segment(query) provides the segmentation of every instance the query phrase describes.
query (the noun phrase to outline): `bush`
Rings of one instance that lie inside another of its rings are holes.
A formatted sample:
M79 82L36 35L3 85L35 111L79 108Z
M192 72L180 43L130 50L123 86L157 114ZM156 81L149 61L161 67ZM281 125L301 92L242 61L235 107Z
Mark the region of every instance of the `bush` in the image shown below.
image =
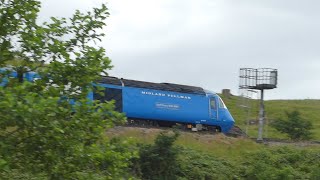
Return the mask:
M179 147L175 147L174 143L178 136L178 134L160 133L157 137L153 145L140 145L140 149L139 152L140 158L135 160L134 172L143 179L213 179L237 179L238 177L237 169L235 165L227 161L208 154L190 149Z
M242 162L240 174L241 174L242 178L255 180L256 179L268 179L272 180L295 179L313 179L319 177L319 172L315 171L315 170L319 169L319 165L320 159L319 152L315 152L311 151L294 149L287 147L283 147L270 150L265 149L256 153L246 155L244 162Z
M308 121L303 119L301 116L300 112L296 111L291 111L293 112L286 112L287 118L288 119L282 120L284 119L280 119L276 121L275 121L271 124L275 129L283 133L286 133L291 139L296 140L305 140L310 139L312 134L311 133L310 131L313 127L311 123L311 122Z
M141 145L139 153L140 157L139 164L143 180L144 179L176 179L179 171L179 165L177 159L179 152L179 148L172 146L179 135L176 131L173 135L167 133L161 132L157 137L155 141L154 145Z
M180 151L178 161L181 167L179 175L181 179L222 179L220 180L238 179L238 175L237 168L234 164L228 161L212 155L201 152L188 149L184 149Z

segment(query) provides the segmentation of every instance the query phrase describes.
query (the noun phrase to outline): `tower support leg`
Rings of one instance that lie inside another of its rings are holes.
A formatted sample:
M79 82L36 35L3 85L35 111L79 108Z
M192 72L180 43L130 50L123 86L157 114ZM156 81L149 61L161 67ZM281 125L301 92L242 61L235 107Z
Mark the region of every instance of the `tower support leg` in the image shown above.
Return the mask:
M257 140L258 142L262 142L263 140L263 128L265 115L264 106L264 91L262 88L261 93L260 105L259 116L259 123L258 136Z

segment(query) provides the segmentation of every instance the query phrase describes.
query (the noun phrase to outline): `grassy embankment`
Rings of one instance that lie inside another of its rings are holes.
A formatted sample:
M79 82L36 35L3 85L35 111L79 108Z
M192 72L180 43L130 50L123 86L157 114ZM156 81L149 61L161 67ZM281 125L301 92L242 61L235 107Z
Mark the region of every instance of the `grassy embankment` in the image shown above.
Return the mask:
M312 130L313 136L312 140L320 140L320 100L311 100L308 99L304 100L271 100L265 101L266 118L267 120L264 130L264 137L275 138L287 138L286 135L280 133L267 124L280 118L286 118L285 112L287 111L290 112L294 110L298 110L302 115L303 118L312 122L314 129ZM257 137L258 125L255 124L247 126L247 119L254 120L258 120L259 102L258 100L251 100L250 104L251 106L249 116L245 109L239 107L241 101L238 96L233 96L229 98L222 97L232 114L236 121L236 125L237 125L244 130L248 129L248 135L251 137Z

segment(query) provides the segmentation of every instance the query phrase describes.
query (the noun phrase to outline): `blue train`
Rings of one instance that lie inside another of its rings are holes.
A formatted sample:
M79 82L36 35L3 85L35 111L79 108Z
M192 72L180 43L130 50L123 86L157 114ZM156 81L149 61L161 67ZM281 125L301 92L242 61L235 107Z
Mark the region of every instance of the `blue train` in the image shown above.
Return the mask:
M109 101L113 99L116 101L116 109L121 112L125 113L129 120L134 123L139 122L156 124L161 125L181 125L186 128L189 128L193 130L207 130L220 131L226 133L234 126L234 120L221 98L215 93L198 87L166 83L156 83L146 82L110 77L104 77L95 85L104 87L104 96L101 96L97 93L91 93L89 97L94 100Z
M155 125L166 126L179 125L183 127L198 131L199 130L220 131L226 133L234 126L234 120L221 98L217 94L198 87L166 83L155 83L138 81L125 79L121 79L113 77L101 77L103 78L94 85L104 87L104 94L102 97L100 93L91 92L88 97L93 100L97 100L106 101L115 100L116 111L125 113L130 123L141 123L145 124L147 123ZM24 73L25 80L32 81L36 78L39 78L38 74L34 72ZM16 73L12 72L10 76L16 77ZM5 79L0 85L5 85Z

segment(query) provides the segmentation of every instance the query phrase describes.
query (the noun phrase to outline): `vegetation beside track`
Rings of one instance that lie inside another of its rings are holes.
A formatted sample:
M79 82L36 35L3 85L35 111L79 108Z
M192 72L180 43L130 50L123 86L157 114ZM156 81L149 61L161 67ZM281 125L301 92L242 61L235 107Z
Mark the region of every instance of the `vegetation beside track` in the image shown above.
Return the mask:
M267 119L264 129L264 137L269 138L273 138L288 139L288 136L279 132L272 127L270 123L279 119L286 118L286 112L291 112L295 110L298 110L303 118L310 121L313 125L314 129L310 131L313 133L311 140L320 140L320 100L307 99L303 100L265 100L266 121ZM222 98L226 104L236 121L236 125L240 127L244 131L248 130L247 133L250 137L254 138L257 137L258 128L258 124L247 125L247 120L258 121L259 104L259 100L250 100L250 112L248 116L247 111L239 106L241 99L237 96L232 96L228 98L221 95Z
M175 172L179 179L297 179L316 179L320 177L319 164L320 152L319 150L320 144L282 143L275 144L265 143L257 143L253 140L246 138L235 138L226 136L222 134L206 135L208 134L199 134L192 132L183 132L179 131L180 135L174 144L175 152L178 151L178 155L175 160L176 166ZM157 144L153 143L157 137L158 134L166 131L161 129L153 128L123 127L116 127L108 131L106 135L109 137L115 137L121 139L128 139L134 144L138 144L139 147L147 145L147 147L153 149L153 153L154 157L158 157L165 156L165 154L154 152L156 148ZM166 159L166 163L170 163L170 159ZM170 147L165 148L170 152ZM151 157L148 161L154 161ZM135 163L135 167L140 166Z

